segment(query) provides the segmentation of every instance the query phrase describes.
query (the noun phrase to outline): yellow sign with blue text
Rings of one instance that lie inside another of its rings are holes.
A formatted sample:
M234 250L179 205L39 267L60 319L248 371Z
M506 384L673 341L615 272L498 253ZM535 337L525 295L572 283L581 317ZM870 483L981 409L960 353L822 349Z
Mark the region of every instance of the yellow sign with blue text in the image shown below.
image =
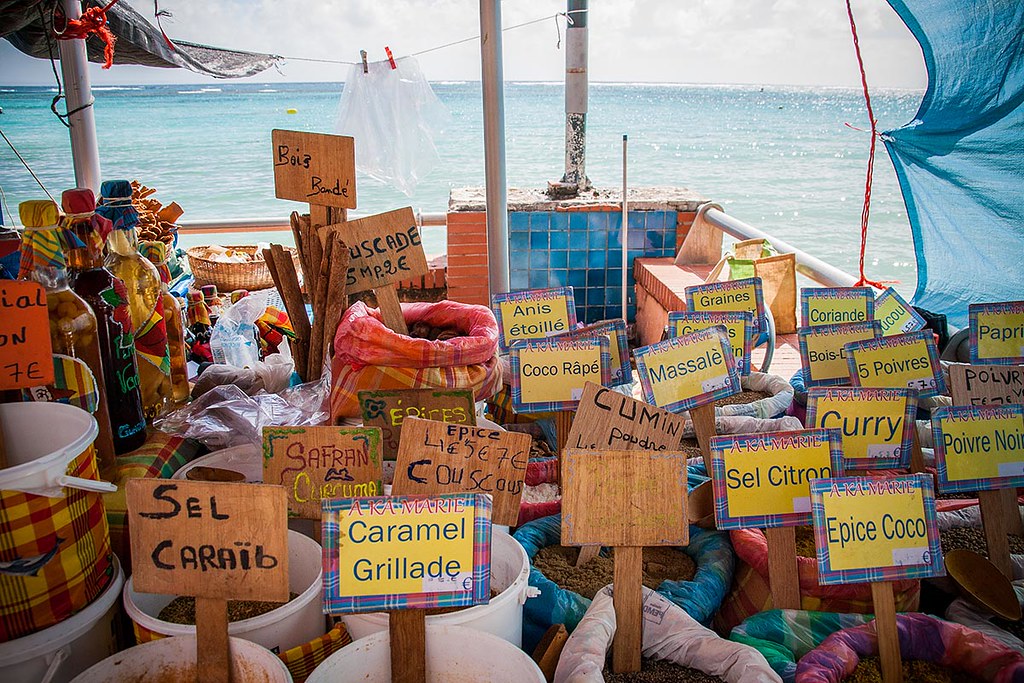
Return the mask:
M970 357L973 364L987 363L1009 365L1024 364L1024 301L976 304L969 305Z
M586 339L556 339L519 342L513 346L510 356L510 363L512 371L512 403L516 412L531 412L562 411L574 409L582 395L584 386L588 382L605 385L610 384L611 366L609 336Z
M916 392L909 389L893 389L850 387L816 387L808 390L807 403L807 426L838 430L841 435L845 469L908 468L917 405Z
M933 410L932 423L939 488L943 492L957 492L1014 488L1024 485L1024 406L1018 405L1001 406L954 406Z
M945 384L939 365L937 348L931 331L920 331L912 333L884 337L879 339L850 343L845 346L850 375L855 386L884 388L891 387L905 387L916 390L920 398L932 397L945 392Z
M801 360L805 383L807 387L820 386L847 385L851 383L845 344L852 342L873 339L880 336L880 328L877 322L856 323L802 327L798 332Z
M491 307L498 323L500 334L500 346L503 351L508 351L513 343L520 340L541 339L573 330L577 322L573 289L569 287L538 290L524 290L508 293L497 294L492 297Z
M716 326L679 337L674 337L634 351L642 388L647 402L673 412L690 409L741 391L739 375L725 327Z

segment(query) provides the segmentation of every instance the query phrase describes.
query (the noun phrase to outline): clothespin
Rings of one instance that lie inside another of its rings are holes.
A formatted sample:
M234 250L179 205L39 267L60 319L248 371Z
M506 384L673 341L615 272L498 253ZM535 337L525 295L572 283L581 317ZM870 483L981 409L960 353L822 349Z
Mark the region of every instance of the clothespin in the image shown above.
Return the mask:
M392 53L389 47L385 45L385 51L389 61L390 65L393 70L397 69L396 63Z
M360 50L360 54L362 63L362 66L364 74L368 74L367 51L365 50Z

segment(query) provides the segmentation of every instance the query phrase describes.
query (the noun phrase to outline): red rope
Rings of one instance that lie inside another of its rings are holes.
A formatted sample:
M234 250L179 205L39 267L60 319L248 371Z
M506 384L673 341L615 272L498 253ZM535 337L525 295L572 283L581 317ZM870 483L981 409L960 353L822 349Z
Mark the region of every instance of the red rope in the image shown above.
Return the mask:
M116 38L107 25L106 12L120 0L111 0L105 7L88 7L77 20L66 20L64 30L56 33L58 39L65 40L80 39L84 40L90 35L95 34L104 42L104 64L102 68L109 69L113 65L114 49Z
M879 136L877 129L877 122L874 115L869 92L865 68L860 49L858 35L850 0L846 0L846 3L855 51L860 71L863 91L871 127L871 139L865 186L864 200L861 219L861 234L859 260L859 279L855 286L871 285L880 288L884 288L883 284L866 279L864 267L872 185L874 160L877 140Z

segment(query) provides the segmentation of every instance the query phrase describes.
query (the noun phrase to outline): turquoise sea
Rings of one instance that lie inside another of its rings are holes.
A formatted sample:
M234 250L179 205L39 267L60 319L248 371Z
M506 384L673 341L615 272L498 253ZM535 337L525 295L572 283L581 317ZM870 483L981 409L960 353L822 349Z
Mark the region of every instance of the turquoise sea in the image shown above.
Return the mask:
M770 86L591 83L586 172L596 186L621 187L621 135L629 134L629 186L668 185L688 187L723 205L729 213L855 274L869 134L845 126L869 127L861 93L854 89ZM134 178L159 190L156 197L166 203L176 201L186 210L182 220L286 216L301 205L274 198L270 133L274 127L332 133L343 83L256 84L215 82L209 85L108 86L93 89L104 178ZM440 162L410 197L366 177L359 180L357 214L373 213L407 205L426 212L444 212L451 187L484 185L482 109L479 82L437 82L432 88L451 113L450 124L436 140ZM509 82L505 89L507 174L510 187L543 187L563 174L563 84ZM54 195L74 184L67 130L48 109L54 90L47 87L0 87L0 126ZM899 290L912 293L915 275L913 248L904 205L885 148L878 145L867 263L869 277L900 281ZM0 144L0 185L12 214L20 201L44 196L7 146ZM912 120L921 92L878 90L871 97L882 131ZM445 250L443 228L425 230L426 251L434 255ZM211 241L191 236L195 243Z

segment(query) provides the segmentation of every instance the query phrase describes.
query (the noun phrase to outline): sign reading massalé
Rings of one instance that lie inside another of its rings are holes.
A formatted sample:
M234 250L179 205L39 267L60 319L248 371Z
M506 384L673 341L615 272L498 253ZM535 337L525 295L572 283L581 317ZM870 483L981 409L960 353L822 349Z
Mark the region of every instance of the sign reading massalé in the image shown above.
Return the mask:
M716 326L679 337L670 338L656 344L636 349L634 353L641 384L646 400L650 403L674 412L685 410L710 403L717 399L737 393L741 390L740 379L725 328Z

